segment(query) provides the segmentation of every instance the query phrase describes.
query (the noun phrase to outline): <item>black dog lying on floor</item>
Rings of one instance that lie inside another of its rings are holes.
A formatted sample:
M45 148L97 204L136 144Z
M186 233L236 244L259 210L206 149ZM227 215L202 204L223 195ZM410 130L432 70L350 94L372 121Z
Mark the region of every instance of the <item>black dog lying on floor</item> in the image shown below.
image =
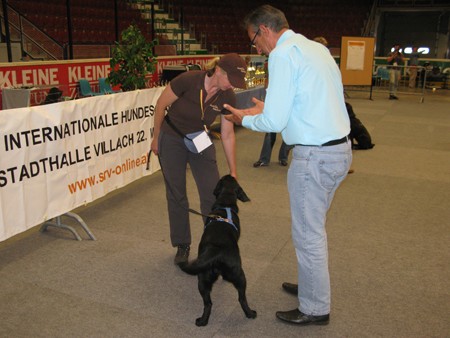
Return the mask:
M196 319L196 326L207 326L211 312L212 304L210 294L214 283L218 278L220 274L224 280L232 283L237 290L240 304L247 318L255 318L258 313L249 308L246 297L246 278L242 267L238 244L237 243L240 236L240 225L238 215L237 199L244 202L251 201L232 175L226 175L220 179L214 191L216 199L211 212L206 221L203 235L199 244L198 255L197 259L189 263L180 263L179 267L185 272L192 275L198 275L198 288L203 299L204 307L202 316Z
M368 131L360 120L356 116L351 105L349 103L345 102L347 110L350 120L350 125L351 129L349 137L352 143L352 149L371 149L375 146L372 142L371 137Z

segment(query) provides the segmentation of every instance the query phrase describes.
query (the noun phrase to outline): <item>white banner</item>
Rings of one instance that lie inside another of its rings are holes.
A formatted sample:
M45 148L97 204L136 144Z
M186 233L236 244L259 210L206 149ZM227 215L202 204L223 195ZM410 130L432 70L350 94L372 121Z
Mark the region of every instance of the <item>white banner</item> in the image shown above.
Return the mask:
M110 192L159 169L159 163L153 155L147 171L147 156L153 136L153 118L156 101L164 88L148 89L82 99L46 105L0 111L0 242L43 222L103 196Z

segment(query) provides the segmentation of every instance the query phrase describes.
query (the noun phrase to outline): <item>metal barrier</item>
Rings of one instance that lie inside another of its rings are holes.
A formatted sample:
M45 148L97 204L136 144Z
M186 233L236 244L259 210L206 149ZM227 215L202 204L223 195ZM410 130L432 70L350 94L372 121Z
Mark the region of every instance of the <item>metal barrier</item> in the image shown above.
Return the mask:
M381 92L385 92L393 99L399 94L414 95L420 97L420 102L424 102L425 90L428 86L427 81L428 74L428 70L421 66L403 66L381 65L376 65L373 72L371 93L372 95L372 91Z
M345 85L345 96L349 97L348 91L356 92L361 91L366 92L370 91L370 100L374 94L386 95L386 98L394 99L398 95L406 95L417 96L420 103L424 102L425 96L428 93L443 89L449 89L450 71L441 71L439 67L425 66L394 66L384 64L380 65L373 65L372 82L370 86Z

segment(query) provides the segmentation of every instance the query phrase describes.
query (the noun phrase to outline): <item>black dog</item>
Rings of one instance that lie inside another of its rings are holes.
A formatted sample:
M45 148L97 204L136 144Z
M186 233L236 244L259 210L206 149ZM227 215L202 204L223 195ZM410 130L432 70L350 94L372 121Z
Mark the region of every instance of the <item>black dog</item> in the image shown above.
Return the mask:
M347 110L350 120L350 125L351 129L349 137L350 137L352 144L352 149L371 149L375 146L372 142L371 137L368 131L360 120L356 116L351 105L346 102L346 106Z
M237 290L240 304L247 318L255 318L258 313L249 308L246 297L246 278L242 268L239 250L237 242L240 236L240 225L238 215L237 199L244 202L251 201L238 183L235 178L230 175L226 175L220 179L214 191L216 197L216 201L213 206L211 213L206 220L205 227L199 246L197 259L189 263L183 263L179 264L180 268L185 272L192 275L198 275L198 288L203 299L204 307L202 316L196 319L196 326L207 326L211 312L212 304L210 294L214 283L218 278L220 274L224 280L232 283Z

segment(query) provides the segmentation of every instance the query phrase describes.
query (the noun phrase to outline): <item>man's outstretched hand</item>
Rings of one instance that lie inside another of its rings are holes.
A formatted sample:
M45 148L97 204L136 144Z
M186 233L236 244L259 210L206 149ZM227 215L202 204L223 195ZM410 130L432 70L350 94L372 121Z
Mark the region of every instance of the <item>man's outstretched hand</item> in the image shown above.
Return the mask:
M255 98L252 98L252 102L256 104L253 107L245 109L237 109L227 104L224 104L224 108L230 111L232 113L229 115L225 115L225 118L230 121L238 125L241 125L243 117L249 115L256 115L261 114L264 108L264 102Z

